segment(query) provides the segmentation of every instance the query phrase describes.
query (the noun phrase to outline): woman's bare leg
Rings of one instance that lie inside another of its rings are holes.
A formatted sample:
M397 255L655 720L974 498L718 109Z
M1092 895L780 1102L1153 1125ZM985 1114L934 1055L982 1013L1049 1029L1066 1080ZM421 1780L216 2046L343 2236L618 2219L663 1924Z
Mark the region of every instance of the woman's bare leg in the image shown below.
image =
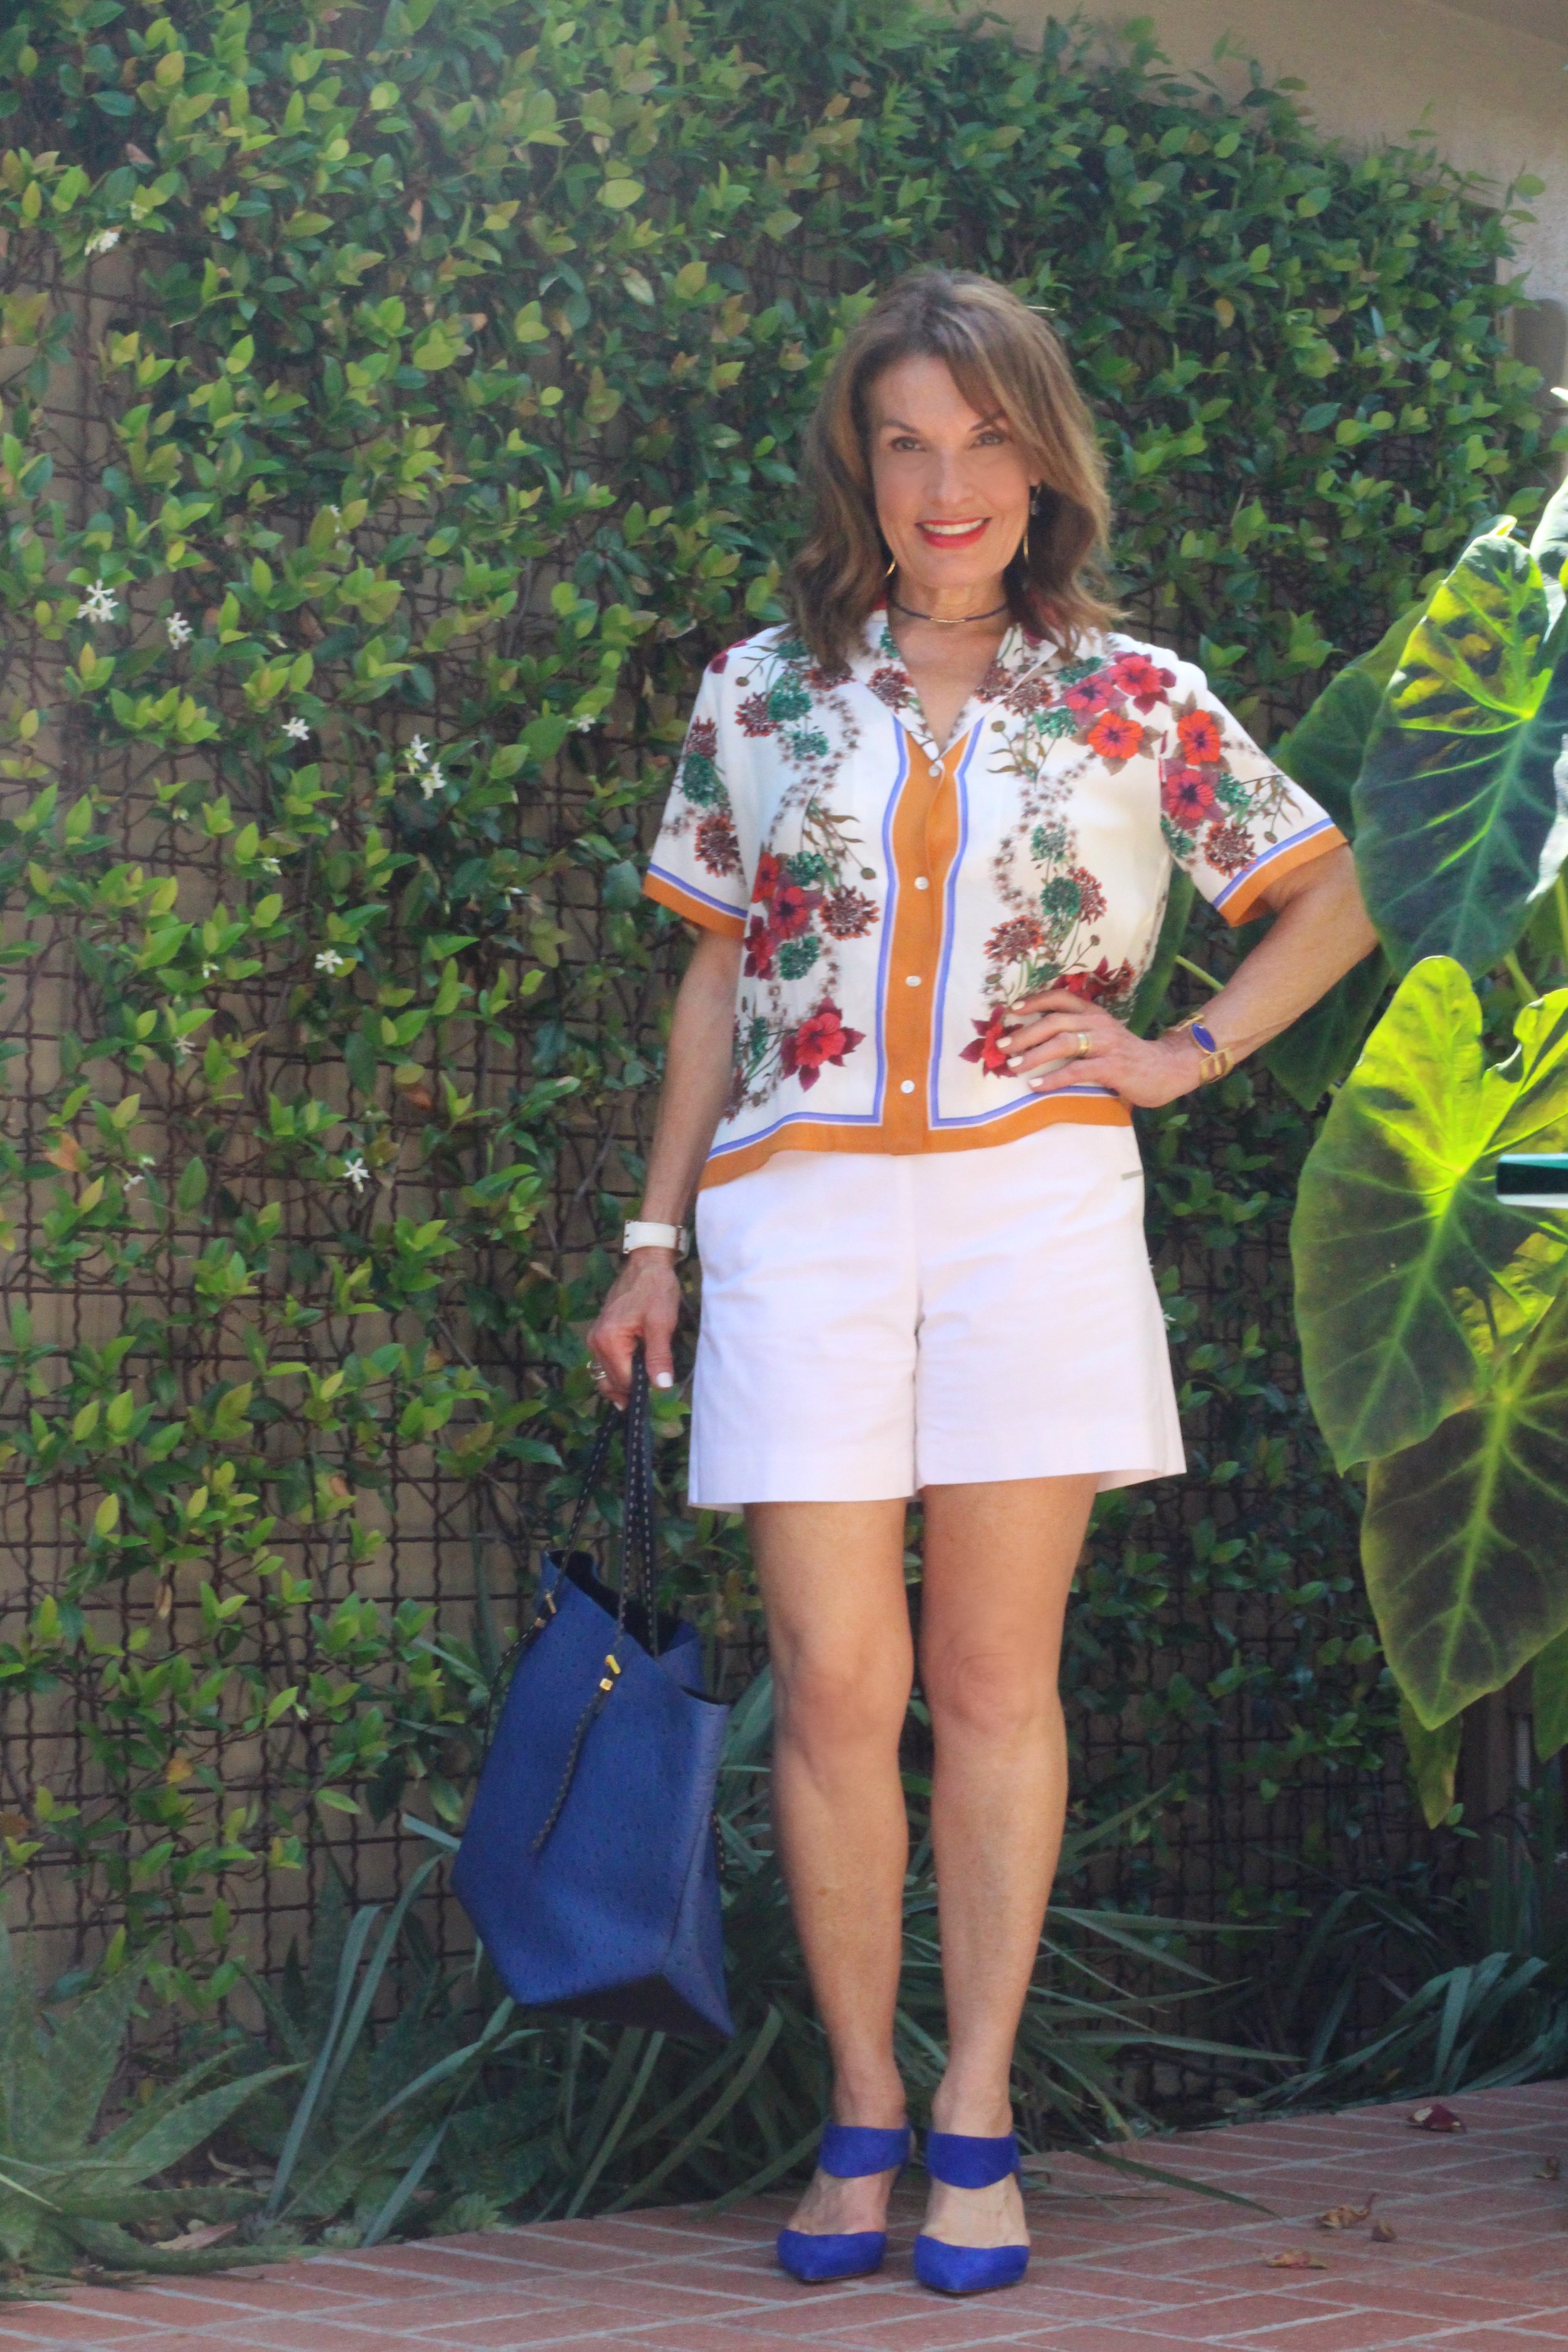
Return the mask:
M774 1689L773 1807L780 1854L834 2073L831 2116L840 2123L893 2128L905 2120L904 2094L893 2059L892 2032L901 1946L902 1895L909 1833L897 1751L912 1682L912 1648L903 1576L904 1502L752 1505L747 1521L766 1614ZM846 2181L817 2173L795 2217L795 2225L813 2231L853 2231L882 2228L891 2174Z
M1093 1475L926 1488L921 1682L931 1707L935 1757L931 1820L949 2029L949 2065L932 2102L936 2128L974 2136L1000 2136L1011 2127L1009 2084L1013 2048L1058 1857L1067 1802L1067 1749L1058 1680L1064 1612L1098 1481ZM932 2182L927 2222L934 2234L960 2245L1016 2243L1027 2235L1017 2182L1011 2179L985 2190L961 2190Z

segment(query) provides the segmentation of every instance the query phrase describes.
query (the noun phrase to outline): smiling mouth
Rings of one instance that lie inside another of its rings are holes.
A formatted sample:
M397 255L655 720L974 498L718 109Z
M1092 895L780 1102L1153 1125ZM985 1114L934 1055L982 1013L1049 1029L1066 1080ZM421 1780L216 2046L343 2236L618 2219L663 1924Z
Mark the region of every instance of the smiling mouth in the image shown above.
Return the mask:
M974 544L988 526L988 518L952 522L921 521L916 527L928 544L943 547L966 547Z

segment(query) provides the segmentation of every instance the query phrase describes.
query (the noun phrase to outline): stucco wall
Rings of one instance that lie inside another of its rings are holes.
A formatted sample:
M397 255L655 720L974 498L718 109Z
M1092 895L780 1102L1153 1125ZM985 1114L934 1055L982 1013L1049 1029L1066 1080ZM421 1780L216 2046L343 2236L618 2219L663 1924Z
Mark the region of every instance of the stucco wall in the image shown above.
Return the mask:
M1228 33L1272 75L1297 75L1308 85L1302 99L1325 131L1357 144L1403 139L1418 125L1430 126L1441 151L1458 165L1488 175L1498 201L1510 181L1526 171L1547 184L1529 207L1538 217L1521 235L1521 260L1532 295L1564 307L1525 323L1521 350L1559 383L1568 359L1568 0L1147 0L1142 8L1111 11L1089 0L1089 14L1114 28L1134 13L1152 16L1160 44L1178 67L1202 69L1237 95L1247 85L1244 68L1213 59L1215 44ZM990 0L1028 37L1037 37L1047 15L1067 13L1036 0Z

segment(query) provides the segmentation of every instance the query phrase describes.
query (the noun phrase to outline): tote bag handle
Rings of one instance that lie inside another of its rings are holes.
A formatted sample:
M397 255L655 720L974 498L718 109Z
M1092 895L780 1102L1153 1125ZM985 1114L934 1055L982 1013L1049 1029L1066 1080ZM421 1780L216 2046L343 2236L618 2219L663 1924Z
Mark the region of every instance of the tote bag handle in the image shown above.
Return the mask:
M566 1550L574 1551L605 1467L618 1420L624 1426L623 1517L617 1552L617 1631L624 1633L629 1600L640 1602L646 1613L648 1631L647 1645L651 1654L658 1655L656 1490L653 1471L650 1385L641 1340L636 1346L627 1405L619 1416L613 1405L604 1405L568 1534Z
M624 1635L629 1601L640 1601L646 1616L649 1654L658 1655L657 1587L657 1530L649 1382L642 1341L637 1342L627 1405L621 1414L608 1402L603 1406L566 1539L566 1553L575 1550L607 1460L617 1425L624 1426L623 1512L616 1562L617 1641ZM486 1744L499 1689L516 1661L544 1629L553 1610L546 1605L515 1639L497 1675L486 1717Z

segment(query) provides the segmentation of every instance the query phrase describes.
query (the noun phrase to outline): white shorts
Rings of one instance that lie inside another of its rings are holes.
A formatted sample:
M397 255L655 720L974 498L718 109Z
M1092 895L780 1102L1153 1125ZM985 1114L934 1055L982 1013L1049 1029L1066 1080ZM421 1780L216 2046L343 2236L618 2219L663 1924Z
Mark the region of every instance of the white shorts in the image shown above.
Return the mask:
M750 1502L901 1498L925 1486L1096 1473L1102 1489L1184 1471L1163 1318L1143 1241L1143 1173L1132 1129L1059 1122L996 1147L921 1155L780 1152L752 1172L700 1194L696 1222L703 1279L690 1449L689 1499L695 1507L734 1510Z

